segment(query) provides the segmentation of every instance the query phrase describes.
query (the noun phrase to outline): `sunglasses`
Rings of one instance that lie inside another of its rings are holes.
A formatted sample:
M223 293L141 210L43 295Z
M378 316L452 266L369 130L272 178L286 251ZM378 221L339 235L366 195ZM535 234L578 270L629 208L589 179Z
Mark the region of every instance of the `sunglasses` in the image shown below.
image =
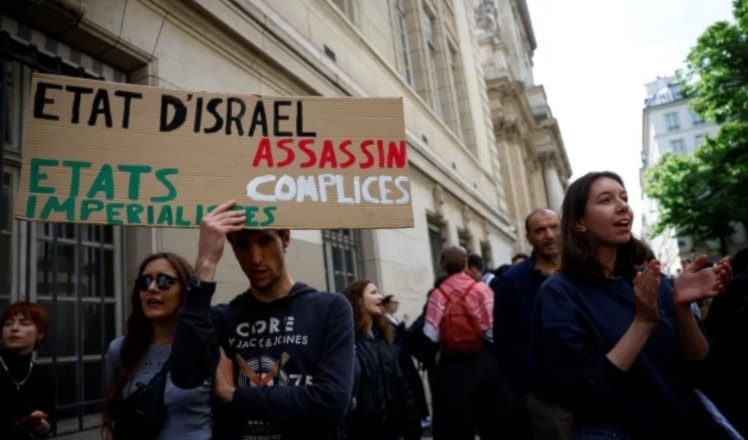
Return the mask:
M155 280L156 285L159 290L167 290L179 280L167 274L160 273L154 276L152 275L143 275L137 278L136 283L138 287L141 291L148 291L151 285Z

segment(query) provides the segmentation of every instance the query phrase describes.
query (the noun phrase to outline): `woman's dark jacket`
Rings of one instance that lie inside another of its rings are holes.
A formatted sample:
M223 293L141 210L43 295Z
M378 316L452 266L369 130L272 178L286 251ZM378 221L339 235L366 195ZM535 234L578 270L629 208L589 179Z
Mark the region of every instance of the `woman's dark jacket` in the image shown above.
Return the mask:
M406 440L420 439L421 429L417 408L411 392L402 373L394 347L377 335L370 334L356 338L356 367L357 373L354 387L355 407L347 422L347 437L352 440L385 440L402 438Z

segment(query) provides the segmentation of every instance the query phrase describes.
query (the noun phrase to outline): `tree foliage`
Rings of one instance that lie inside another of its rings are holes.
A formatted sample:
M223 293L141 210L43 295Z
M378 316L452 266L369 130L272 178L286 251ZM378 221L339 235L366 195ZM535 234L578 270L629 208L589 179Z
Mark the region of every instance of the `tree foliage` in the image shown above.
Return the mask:
M733 232L730 222L748 222L748 0L734 0L734 22L721 21L713 24L700 36L686 58L684 69L678 73L685 97L690 98L693 109L706 120L720 125L720 130L691 155L666 154L647 172L645 192L658 203L661 214L659 222L653 229L657 234L667 227L674 227L679 234L692 236L698 240L718 238L723 240Z

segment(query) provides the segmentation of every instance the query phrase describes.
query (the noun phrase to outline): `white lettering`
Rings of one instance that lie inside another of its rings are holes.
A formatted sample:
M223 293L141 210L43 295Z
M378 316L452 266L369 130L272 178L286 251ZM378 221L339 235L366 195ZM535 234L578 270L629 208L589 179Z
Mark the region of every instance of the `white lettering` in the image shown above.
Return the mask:
M410 200L410 195L408 190L402 186L410 181L407 176L399 176L394 179L394 184L398 190L402 193L402 196L393 203L398 205L407 204Z
M313 202L345 204L403 205L409 203L411 198L409 191L409 177L384 175L378 176L347 176L340 174L326 174L303 176L294 176L286 174L280 176L266 175L253 178L247 185L247 197L258 202L288 202L294 200L298 203ZM266 185L264 191L260 186L272 182L276 183L271 187Z
M276 180L276 176L272 175L265 175L254 178L250 181L247 186L247 196L251 199L257 201L274 202L277 200L274 196L261 193L258 191L257 187L265 183L271 182Z

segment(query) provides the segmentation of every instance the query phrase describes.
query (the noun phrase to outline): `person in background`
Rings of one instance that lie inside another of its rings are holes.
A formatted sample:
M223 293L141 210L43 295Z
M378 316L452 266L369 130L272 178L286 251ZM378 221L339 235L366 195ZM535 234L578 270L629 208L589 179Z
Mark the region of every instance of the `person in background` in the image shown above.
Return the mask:
M545 208L539 208L532 211L525 219L525 238L533 249L530 257L512 266L501 276L495 279L490 286L495 294L494 317L494 342L497 356L503 372L523 417L514 418L511 422L517 422L514 433L515 438L525 438L530 432L535 440L569 439L571 435L572 415L558 405L545 402L534 393L533 375L534 367L531 354L530 324L536 297L541 285L561 268L560 219L555 211ZM523 422L529 418L529 423Z
M23 440L44 438L54 433L55 380L51 372L33 362L33 354L47 337L49 323L47 311L38 304L21 301L9 305L2 315L2 349L0 349L0 440Z
M412 440L420 439L421 431L417 408L409 387L401 370L398 355L392 346L394 335L393 328L384 316L382 304L383 298L376 285L368 280L357 280L343 290L352 307L356 337L356 358L359 369L358 380L354 387L356 407L348 420L346 430L349 438L353 440L395 440L399 439Z
M433 435L435 440L451 440L474 439L477 432L483 440L501 437L501 417L505 413L502 402L502 380L493 347L493 293L487 285L470 277L466 272L468 255L462 247L452 246L443 250L440 256L440 265L448 277L430 293L422 332L433 342L439 344L439 356L430 379L433 408Z
M426 428L431 425L430 413L427 400L425 394L425 390L423 382L414 363L405 340L406 336L407 315L404 315L403 320L398 319L396 315L399 305L399 299L394 295L386 295L382 301L382 305L385 312L385 316L392 325L394 330L394 338L393 345L399 360L401 369L415 400L421 422L421 427Z
M531 257L524 253L516 253L511 259L511 264L514 265L518 264Z
M177 315L184 300L185 286L193 271L191 265L178 255L168 252L152 254L141 262L130 296L130 313L125 334L110 343L106 357L106 380L109 387L103 415L104 436L115 440L137 438L144 438L143 427L124 422L128 419L124 400L142 386L149 383L154 376L160 372L169 358L177 320ZM162 398L166 409L166 417L157 439L186 439L203 440L211 438L211 424L212 420L210 402L212 391L212 380L206 380L201 386L187 390L176 387L167 375ZM119 419L123 426L117 426Z
M537 372L536 389L546 400L557 403L573 413L573 440L612 438L631 440L648 439L719 439L727 437L692 390L708 380L713 351L690 308L690 302L720 294L730 273L729 261L720 261L712 269L700 270L708 260L706 256L699 257L671 283L661 278L659 261L648 261L640 271L643 244L632 236L633 215L622 179L613 172L591 172L571 183L565 195L561 219L561 271L540 286L533 315L531 348Z
M721 373L714 387L708 390L707 394L742 435L748 439L748 415L746 401L748 394L748 316L748 246L738 251L731 259L732 268L734 273L727 285L725 294L713 299L710 310L705 319L705 325L708 335L719 345L722 356Z
M477 281L481 281L483 276L484 270L484 265L483 258L479 255L473 253L469 253L467 259L467 266L466 273L472 278Z

